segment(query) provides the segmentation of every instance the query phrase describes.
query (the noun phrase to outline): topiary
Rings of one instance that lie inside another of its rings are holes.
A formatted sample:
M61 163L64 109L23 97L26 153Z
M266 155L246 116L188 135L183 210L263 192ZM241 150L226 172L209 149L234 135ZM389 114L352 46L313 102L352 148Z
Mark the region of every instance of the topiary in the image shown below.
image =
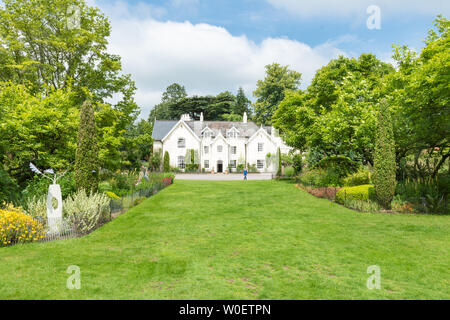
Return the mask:
M379 203L386 209L390 209L392 200L395 194L396 184L396 162L395 145L392 120L391 115L385 100L380 103L380 108L378 116L378 123L376 135L374 161L374 167L373 180L375 187L375 192Z

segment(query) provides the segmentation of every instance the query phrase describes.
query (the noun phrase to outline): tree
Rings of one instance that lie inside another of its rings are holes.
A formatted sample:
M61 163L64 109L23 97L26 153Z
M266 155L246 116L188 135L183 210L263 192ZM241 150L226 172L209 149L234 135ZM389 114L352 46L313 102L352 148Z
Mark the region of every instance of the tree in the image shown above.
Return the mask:
M286 90L297 90L301 80L301 73L288 69L288 66L282 66L277 63L265 66L266 72L266 76L264 80L259 80L257 83L257 88L253 93L257 100L255 104L255 118L258 123L267 125L271 124L272 117L278 107L279 103L284 99Z
M376 110L373 106L383 95L378 86L384 77L395 70L389 65L381 62L372 54L363 54L358 59L341 57L332 61L317 72L311 84L306 91L287 91L283 99L273 117L273 123L285 140L287 144L299 150L304 151L309 148L322 157L343 155L360 162L373 163L374 135L376 124Z
M246 96L244 91L242 87L240 87L236 96L236 102L232 111L232 112L237 115L244 116L243 115L245 111L250 118L252 114L251 106L251 102Z
M87 101L83 105L81 109L77 148L75 160L75 181L77 189L83 189L87 192L96 192L98 188L98 178L99 168L97 134L94 111L91 102Z
M117 103L117 108L121 110L128 109L126 115L136 113L136 107L131 97L135 90L134 84L129 75L121 75L121 60L119 56L108 53L108 38L111 32L111 27L107 18L102 14L98 8L88 6L84 0L4 0L3 5L0 9L0 37L2 41L0 75L0 81L13 81L21 84L30 83L34 92L46 92L49 87L60 89L71 87L77 94L77 102L80 103L89 97L95 102L110 98L115 94L120 94L124 98Z
M151 152L153 145L153 141L152 134L153 128L152 124L147 121L143 119L141 121L128 127L126 132L124 136L124 141L122 144L121 152L122 156L122 167L126 167L129 169L138 169L143 161L149 161Z
M185 87L177 83L174 83L167 87L167 88L165 92L163 93L162 98L162 102L165 103L174 103L179 101L182 99L187 97L187 93L186 92Z
M414 155L416 161L424 152L438 160L436 164L428 174L435 177L444 163L450 156L450 90L448 90L450 62L450 21L439 15L435 22L436 30L430 30L423 49L419 54L412 51L406 46L394 48L394 58L399 66L399 70L388 78L383 89L393 108L395 127L395 136L397 148L397 162L409 155ZM416 170L419 162L415 161Z
M161 163L162 157L161 152L155 152L151 155L150 160L150 164L152 171L157 171L158 173L161 169Z
M278 169L277 167L277 176L280 177L282 176L282 161L281 152L280 148L278 148L277 153L278 162L277 165Z
M383 100L380 105L376 135L376 142L374 160L374 167L373 180L375 188L375 193L379 202L384 208L389 209L396 189L396 168L395 145L392 121L390 111L385 100Z
M39 94L33 95L29 87L10 83L0 83L0 160L10 176L21 185L33 176L29 168L29 162L33 162L39 167L57 170L64 170L72 164L75 158L76 142L76 133L79 123L79 110L74 104L74 93L69 90L49 90L47 95Z
M152 124L155 119L160 120L172 120L171 106L175 104L181 100L187 97L187 93L186 92L185 87L177 83L174 83L167 87L164 93L163 92L161 103L157 105L152 109L150 113L149 120Z
M164 155L164 172L166 172L166 173L171 171L170 164L170 157L168 151L166 151Z
M99 140L99 155L102 167L115 170L122 166L120 150L126 148L121 144L125 142L123 135L138 117L139 109L134 99L136 87L130 76L122 74L121 60L119 56L108 53L108 40L111 30L110 22L97 8L88 6L84 0L4 0L0 9L0 38L2 45L0 49L0 81L26 86L29 101L34 97L41 100L48 96L59 97L61 101L54 100L55 105L65 104L63 95L70 96L71 104L81 106L85 100L91 100L95 108ZM55 133L54 138L59 144L64 138L70 148L51 149L50 153L61 152L60 158L73 162L76 142L65 136L65 128L49 126L45 129L60 129L64 134ZM31 120L36 121L32 125L37 131L39 127L38 118L48 117L46 111L35 112L37 108L33 107ZM47 165L36 149L31 158L42 161L39 165ZM78 117L79 110L72 111L67 120ZM114 105L106 101L114 96L120 97ZM49 105L50 115L55 109ZM8 120L15 121L12 116L7 115ZM48 123L53 123L49 115ZM21 137L25 141L30 138ZM68 123L62 118L61 122ZM57 114L58 118L64 114Z

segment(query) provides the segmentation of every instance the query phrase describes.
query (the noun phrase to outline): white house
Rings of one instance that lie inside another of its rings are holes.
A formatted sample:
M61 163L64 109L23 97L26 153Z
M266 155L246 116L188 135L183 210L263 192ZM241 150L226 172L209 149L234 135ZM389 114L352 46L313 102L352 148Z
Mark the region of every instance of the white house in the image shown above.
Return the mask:
M259 172L277 172L277 161L273 161L279 147L282 153L288 153L290 148L286 146L273 127L259 127L253 122L247 122L247 114L244 114L243 122L203 121L203 113L198 121L192 121L188 115L183 115L179 121L161 121L155 120L153 131L154 145L154 152L169 153L171 167L176 167L182 170L186 168L187 163L191 163L190 150L195 150L195 163L200 165L200 169L209 172L213 171L219 173L229 169L235 171L239 165L250 166L255 165Z

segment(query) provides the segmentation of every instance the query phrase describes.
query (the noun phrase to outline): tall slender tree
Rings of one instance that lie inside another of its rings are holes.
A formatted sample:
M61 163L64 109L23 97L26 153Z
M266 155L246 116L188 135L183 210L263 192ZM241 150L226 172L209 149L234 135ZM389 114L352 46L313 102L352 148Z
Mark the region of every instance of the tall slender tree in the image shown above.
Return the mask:
M96 192L98 189L98 178L99 166L97 136L97 128L96 130L94 111L90 101L86 101L82 106L80 118L80 125L78 133L78 139L75 162L75 181L77 189L83 189L87 192Z
M376 196L380 204L386 209L390 209L392 200L396 189L396 160L395 145L393 127L391 116L386 100L383 99L381 103L378 118L378 125L376 134L376 138L374 162L374 171L373 178Z
M236 96L236 103L233 109L233 113L241 116L246 112L248 116L252 115L251 105L251 101L247 98L244 91L242 87L240 87Z

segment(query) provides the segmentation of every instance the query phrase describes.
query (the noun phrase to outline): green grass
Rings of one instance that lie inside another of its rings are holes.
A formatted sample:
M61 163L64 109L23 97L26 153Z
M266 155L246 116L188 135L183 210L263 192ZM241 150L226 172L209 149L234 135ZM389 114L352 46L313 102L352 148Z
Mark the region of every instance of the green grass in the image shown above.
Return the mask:
M0 299L450 299L449 245L450 241L450 218L445 216L367 214L355 212L323 199L317 199L289 183L272 181L216 182L179 181L90 235L83 238L49 243L22 245L0 249ZM74 264L81 268L81 290L66 289L67 267ZM370 264L381 267L381 290L367 290L367 268Z

